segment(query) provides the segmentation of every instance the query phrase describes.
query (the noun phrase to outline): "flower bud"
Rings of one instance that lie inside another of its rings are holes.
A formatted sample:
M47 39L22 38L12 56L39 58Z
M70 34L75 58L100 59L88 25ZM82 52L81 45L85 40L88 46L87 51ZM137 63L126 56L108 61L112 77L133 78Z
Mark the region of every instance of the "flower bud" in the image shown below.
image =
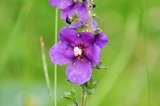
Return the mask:
M72 21L72 17L69 17L67 14L66 21L68 24L71 24L73 20Z
M92 8L96 8L96 4L92 3Z

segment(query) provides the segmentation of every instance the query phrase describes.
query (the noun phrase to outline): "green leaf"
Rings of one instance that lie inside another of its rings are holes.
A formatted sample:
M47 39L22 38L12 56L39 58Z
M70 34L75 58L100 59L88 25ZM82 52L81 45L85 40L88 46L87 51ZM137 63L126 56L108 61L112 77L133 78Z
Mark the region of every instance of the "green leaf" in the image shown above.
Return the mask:
M75 93L76 93L75 89L72 89L71 92L71 96L74 97L75 97Z
M106 66L102 65L102 62L99 62L97 66L94 68L99 69L103 69L107 70Z
M73 101L75 101L75 92L76 94L75 89L72 89L71 92L64 92L64 96L62 96L62 98L67 99Z
M64 106L77 106L74 104L67 104Z
M92 77L88 83L87 91L89 95L96 92L97 90L98 81L94 81Z

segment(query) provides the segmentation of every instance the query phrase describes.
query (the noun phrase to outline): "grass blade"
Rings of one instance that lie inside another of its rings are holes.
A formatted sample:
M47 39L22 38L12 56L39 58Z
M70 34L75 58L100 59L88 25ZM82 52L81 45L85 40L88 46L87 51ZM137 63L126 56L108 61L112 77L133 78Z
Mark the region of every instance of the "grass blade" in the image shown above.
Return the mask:
M48 92L50 100L50 104L52 105L53 104L52 101L53 100L52 97L51 93L52 95L51 90L50 83L48 74L48 70L47 66L45 53L44 44L43 38L41 36L40 41L42 52L42 59L43 63L44 73L45 77L48 90Z

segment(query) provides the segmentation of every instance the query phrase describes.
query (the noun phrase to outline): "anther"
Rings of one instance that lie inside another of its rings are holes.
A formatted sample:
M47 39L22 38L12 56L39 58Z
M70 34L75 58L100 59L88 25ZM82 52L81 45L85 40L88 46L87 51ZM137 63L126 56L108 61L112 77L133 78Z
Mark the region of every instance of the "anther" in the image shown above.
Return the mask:
M83 62L84 60L80 57L78 57L78 61L79 60Z

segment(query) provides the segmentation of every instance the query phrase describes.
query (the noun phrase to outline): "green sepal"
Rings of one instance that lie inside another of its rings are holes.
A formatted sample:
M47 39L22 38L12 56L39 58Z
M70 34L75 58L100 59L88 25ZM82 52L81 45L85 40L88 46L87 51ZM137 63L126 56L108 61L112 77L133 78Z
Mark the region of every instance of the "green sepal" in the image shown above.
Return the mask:
M78 15L77 17L77 13L78 12L74 11L74 15L72 17L73 23L76 19L77 21Z
M83 32L83 29L81 28L76 28L76 30L78 33Z
M94 35L98 35L97 34L102 32L103 31L99 28L98 28L94 31L92 31Z
M93 12L92 16L94 20L100 21L100 19L95 12L94 14Z

